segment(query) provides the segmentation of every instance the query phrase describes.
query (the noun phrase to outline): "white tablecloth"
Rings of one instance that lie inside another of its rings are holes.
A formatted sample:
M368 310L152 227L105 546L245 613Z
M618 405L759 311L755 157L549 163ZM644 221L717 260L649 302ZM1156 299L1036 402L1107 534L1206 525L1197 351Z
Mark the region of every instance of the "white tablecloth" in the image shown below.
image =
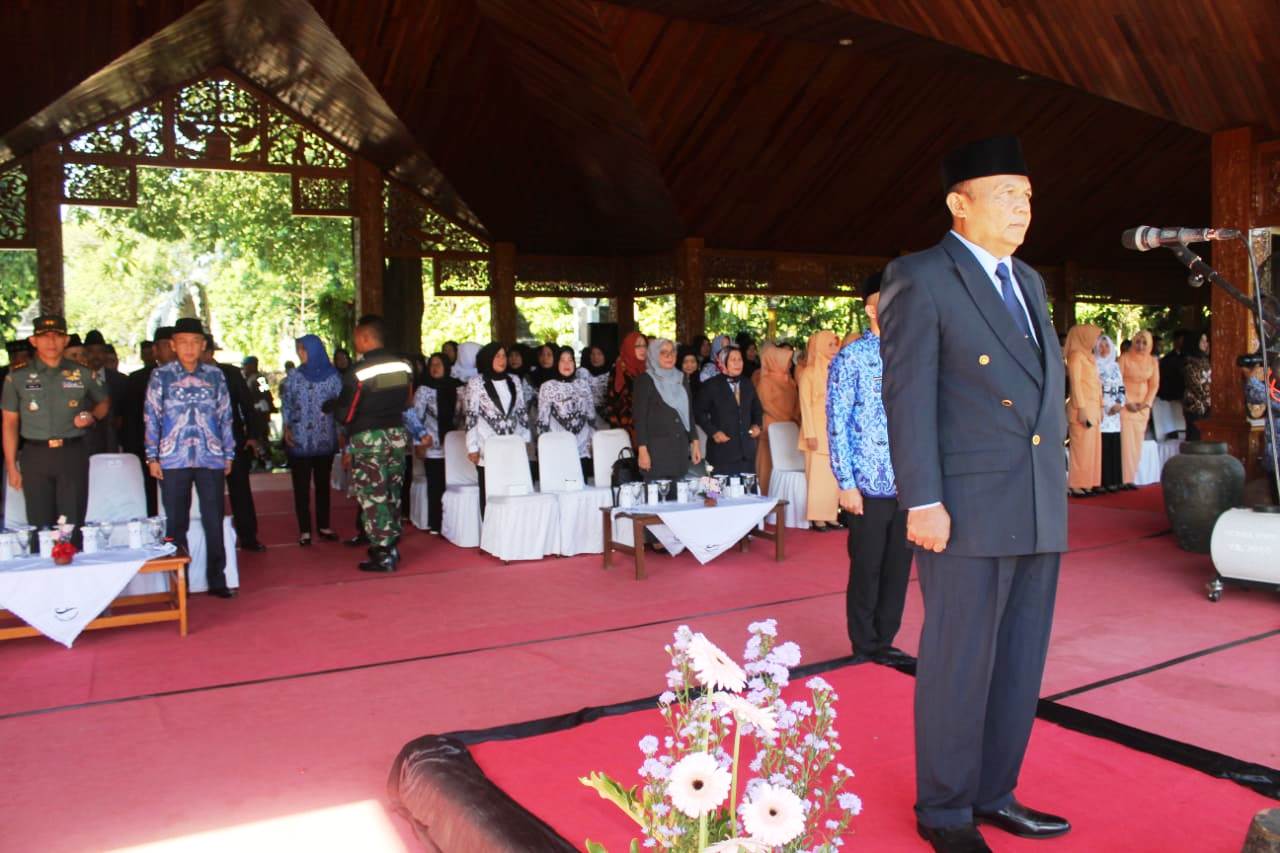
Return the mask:
M1143 442L1139 466L1135 476L1134 484L1140 486L1160 482L1163 461L1161 457L1159 446L1155 440L1149 439Z
M615 541L633 546L632 524L627 520L618 521L617 513L657 514L663 523L648 528L669 553L676 555L687 548L699 562L705 564L731 547L761 523L778 502L776 498L750 496L730 499L722 498L715 507L708 507L700 503L666 503L615 508L612 514Z
M0 562L0 607L8 610L45 635L69 648L82 630L114 600L147 560L174 553L176 549L169 544L147 549L115 549L88 554L78 553L70 565L58 566L49 558L32 557Z

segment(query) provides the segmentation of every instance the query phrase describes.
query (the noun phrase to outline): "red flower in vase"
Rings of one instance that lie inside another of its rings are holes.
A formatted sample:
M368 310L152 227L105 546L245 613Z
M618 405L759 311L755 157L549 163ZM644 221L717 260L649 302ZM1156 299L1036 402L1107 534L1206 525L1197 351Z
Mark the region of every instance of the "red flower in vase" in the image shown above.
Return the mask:
M58 541L54 545L51 551L51 555L54 562L58 564L69 564L77 551L74 545L68 541Z

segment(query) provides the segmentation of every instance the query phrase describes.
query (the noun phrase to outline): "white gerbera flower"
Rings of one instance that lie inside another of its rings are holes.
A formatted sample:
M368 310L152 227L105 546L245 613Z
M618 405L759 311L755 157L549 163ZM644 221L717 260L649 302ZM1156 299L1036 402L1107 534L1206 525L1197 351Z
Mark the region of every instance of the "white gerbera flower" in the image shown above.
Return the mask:
M703 686L713 689L725 690L736 693L744 688L746 681L746 675L739 665L701 633L696 633L689 642L688 651L691 666Z
M668 792L675 807L690 818L698 818L714 810L725 801L731 782L731 775L719 766L715 758L704 752L695 752L685 756L672 768L668 781Z
M732 712L739 723L747 723L765 735L772 735L776 729L776 724L772 711L767 708L760 707L738 696L721 692L711 693L711 698L722 707Z
M753 839L771 847L786 845L801 835L805 828L805 813L803 801L789 789L780 786L762 785L756 789L751 798L739 811L746 829Z
M748 838L733 838L713 844L705 848L703 853L769 853L770 848L763 844Z

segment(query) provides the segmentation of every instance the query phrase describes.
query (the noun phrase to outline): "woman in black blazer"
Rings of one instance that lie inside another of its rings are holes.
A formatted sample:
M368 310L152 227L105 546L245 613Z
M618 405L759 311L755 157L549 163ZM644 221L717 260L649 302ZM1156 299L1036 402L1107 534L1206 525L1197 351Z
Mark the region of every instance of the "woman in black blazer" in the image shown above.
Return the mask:
M683 478L691 465L701 461L701 453L692 416L692 398L681 373L675 366L676 348L670 340L654 339L649 342L646 372L636 377L633 386L633 414L638 465L646 480Z
M755 472L756 440L761 431L762 407L753 385L743 374L744 360L742 350L729 346L725 360L725 372L703 383L695 402L695 419L708 436L707 461L716 474L737 475Z

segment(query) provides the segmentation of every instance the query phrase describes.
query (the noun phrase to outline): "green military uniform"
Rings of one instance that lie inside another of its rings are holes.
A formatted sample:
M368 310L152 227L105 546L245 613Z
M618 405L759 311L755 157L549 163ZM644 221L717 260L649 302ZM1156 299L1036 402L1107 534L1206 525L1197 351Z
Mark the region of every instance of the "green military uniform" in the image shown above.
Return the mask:
M412 404L412 370L406 362L381 348L366 353L357 366L344 377L343 388L337 403L337 418L348 434L352 474L352 493L363 511L365 531L371 543L370 560L359 567L367 571L394 571L399 558L396 546L401 533L401 496L405 457L409 450L409 438L403 426L403 412Z
M100 402L107 399L107 392L87 368L64 357L57 366L49 366L37 356L27 365L5 376L0 403L4 411L18 414L21 443L18 459L29 523L38 527L53 525L61 515L76 526L83 523L88 497L88 452L83 438L88 430L76 425L76 418L83 411L90 411ZM62 318L42 317L37 320L35 332L66 330Z

